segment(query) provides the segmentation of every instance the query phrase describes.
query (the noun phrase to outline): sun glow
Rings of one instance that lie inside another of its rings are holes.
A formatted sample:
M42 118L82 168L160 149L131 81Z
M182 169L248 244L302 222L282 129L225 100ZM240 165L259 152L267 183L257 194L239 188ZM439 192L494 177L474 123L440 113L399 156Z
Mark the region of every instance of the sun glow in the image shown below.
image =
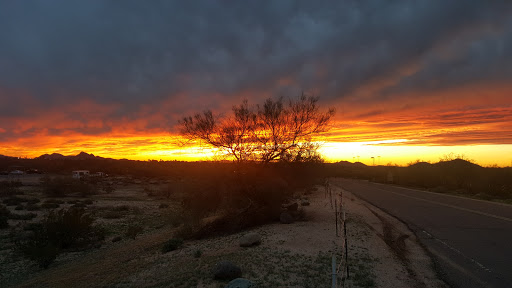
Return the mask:
M0 154L12 156L33 158L44 154L59 153L65 155L76 155L82 151L99 156L115 159L181 161L196 161L226 159L220 150L210 148L203 144L199 143L184 145L181 137L167 133L155 133L150 135L117 134L102 136L92 136L85 138L81 135L50 136L29 138L12 142L5 142L0 145ZM512 145L508 144L494 145L453 145L449 146L437 145L415 145L416 141L412 139L382 139L371 141L352 141L338 142L327 137L321 144L320 152L327 162L347 161L352 162L361 162L367 165L385 165L390 164L404 165L419 160L423 161L436 162L445 155L452 153L462 155L482 165L512 166Z
M389 164L404 165L418 160L428 162L438 162L442 157L451 153L461 155L481 165L487 166L496 164L503 167L512 165L512 145L465 145L443 146L413 145L408 145L407 142L413 142L410 140L399 139L401 140L392 140L361 142L325 142L321 148L321 152L329 162L345 161L356 162L361 162L367 165L385 165Z

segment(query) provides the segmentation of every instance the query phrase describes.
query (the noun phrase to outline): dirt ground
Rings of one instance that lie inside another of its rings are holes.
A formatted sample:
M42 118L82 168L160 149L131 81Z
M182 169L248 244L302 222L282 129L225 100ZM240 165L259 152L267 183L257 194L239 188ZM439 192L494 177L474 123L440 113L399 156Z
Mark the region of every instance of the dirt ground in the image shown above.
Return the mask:
M224 287L226 282L213 280L211 269L219 260L229 260L240 266L244 277L257 283L261 287L330 287L332 255L336 256L337 264L344 260L342 245L344 238L336 236L335 213L323 187L318 186L316 191L302 194L297 198L309 200L310 205L302 207L307 220L288 224L275 223L227 236L195 241L186 241L183 248L163 254L160 249L165 241L172 238L176 228L166 225L148 231L134 239L126 239L113 243L109 241L100 248L82 254L61 256L47 270L41 270L33 266L25 277L14 286L21 287ZM333 194L342 193L343 208L346 213L348 253L348 273L339 274L338 281L346 287L447 287L436 276L432 268L432 262L414 236L404 224L342 189L335 179L330 179ZM249 232L258 232L263 238L260 246L245 248L239 246L239 238ZM145 208L153 210L153 215L157 217L158 207L148 202Z

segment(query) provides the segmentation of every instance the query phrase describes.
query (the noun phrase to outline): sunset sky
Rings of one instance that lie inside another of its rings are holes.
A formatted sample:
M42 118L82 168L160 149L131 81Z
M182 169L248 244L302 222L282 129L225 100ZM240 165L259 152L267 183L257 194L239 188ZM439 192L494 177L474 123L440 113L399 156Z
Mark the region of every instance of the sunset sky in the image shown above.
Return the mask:
M328 161L360 161L366 164L406 164L419 159L435 162L448 153L462 154L482 165L512 166L512 1L207 1L74 1L70 0L12 1L0 0L0 154L21 157L34 157L46 153L77 154L82 151L105 157L147 160L209 160L214 153L204 147L179 147L176 127L177 119L209 108L218 113L228 113L231 106L246 99L255 104L269 97L296 97L303 91L319 96L322 107L334 107L337 111L331 132L319 139L323 144L322 152Z

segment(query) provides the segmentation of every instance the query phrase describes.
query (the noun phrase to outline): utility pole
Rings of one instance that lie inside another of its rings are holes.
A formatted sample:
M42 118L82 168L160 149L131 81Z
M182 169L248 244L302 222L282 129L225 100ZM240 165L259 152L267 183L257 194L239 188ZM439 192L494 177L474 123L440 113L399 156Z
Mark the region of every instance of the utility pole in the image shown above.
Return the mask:
M373 161L373 166L375 166L375 158L373 155L371 158Z

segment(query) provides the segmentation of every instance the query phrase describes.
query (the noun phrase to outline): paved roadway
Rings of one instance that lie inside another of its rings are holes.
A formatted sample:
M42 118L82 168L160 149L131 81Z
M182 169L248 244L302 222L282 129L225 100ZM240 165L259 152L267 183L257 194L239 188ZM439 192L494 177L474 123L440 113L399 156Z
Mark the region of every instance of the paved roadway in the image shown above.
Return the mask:
M375 183L360 180L336 179L332 183L348 191L378 207L406 223L413 231L430 252L443 279L453 287L512 287L512 205L503 204L477 200Z

